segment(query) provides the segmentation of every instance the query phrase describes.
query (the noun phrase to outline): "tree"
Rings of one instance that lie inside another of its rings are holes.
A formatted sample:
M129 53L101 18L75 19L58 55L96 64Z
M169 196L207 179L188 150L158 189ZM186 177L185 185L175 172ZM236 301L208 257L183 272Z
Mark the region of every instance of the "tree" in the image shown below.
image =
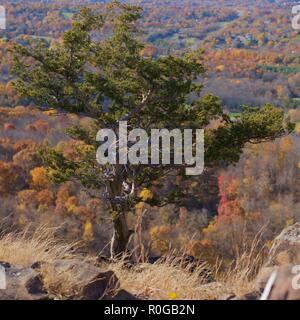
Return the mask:
M104 12L98 13L84 7L77 16L71 29L65 32L60 43L50 47L42 41L26 46L14 45L14 69L18 78L14 85L18 93L23 97L32 100L41 106L79 114L94 119L94 127L88 130L82 127L69 128L68 133L74 139L83 140L90 148L79 149L77 160L66 159L60 151L49 149L43 152L43 158L53 180L59 182L74 179L79 180L86 187L97 191L100 198L101 190L105 190L104 196L110 207L114 230L111 249L112 257L126 251L131 232L128 227L126 217L127 213L135 210L135 205L142 201L140 193L144 188L151 189L154 183L164 178L182 173L184 167L156 165L110 165L100 166L96 160L96 132L101 128L112 128L118 135L117 128L118 121L126 120L131 128L140 128L149 132L153 128L206 129L206 167L214 166L220 163L233 163L238 161L246 142L258 142L278 137L293 129L289 123L284 124L284 115L282 111L269 105L260 109L246 109L239 118L231 119L223 110L219 99L211 95L201 96L201 85L196 80L204 71L201 61L201 50L190 52L180 57L171 55L155 58L151 56L145 57L141 52L144 47L138 36L137 22L141 15L141 8L113 1ZM185 191L178 186L170 192L154 195L147 200L149 204L159 206L169 203L181 203ZM217 128L209 129L208 124L215 119L219 119L221 125Z
M30 173L32 178L32 186L38 189L46 189L49 185L49 178L48 180L46 169L43 167L37 167L30 171Z

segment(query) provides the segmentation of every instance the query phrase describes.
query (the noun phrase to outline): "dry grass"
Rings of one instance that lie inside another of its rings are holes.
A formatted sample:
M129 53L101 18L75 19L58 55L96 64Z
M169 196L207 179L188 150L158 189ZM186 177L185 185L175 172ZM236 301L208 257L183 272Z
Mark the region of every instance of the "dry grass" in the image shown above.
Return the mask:
M220 282L224 283L228 291L235 294L237 296L242 296L248 293L254 292L258 289L253 281L263 266L266 258L265 255L265 247L259 248L259 244L260 240L257 238L255 238L249 250L243 252L238 256L236 260L228 269L225 273L218 273L217 277Z
M56 270L49 264L42 267L41 272L43 276L43 281L47 290L55 299L62 300L74 297L78 294L77 289L78 282L77 281L77 275L69 269L68 272L58 273L57 274Z
M166 262L151 264L143 264L136 270L129 270L125 268L122 262L111 264L107 267L115 272L120 281L122 288L141 298L155 300L177 299L184 300L215 300L225 296L233 294L237 296L241 296L247 293L254 291L255 289L252 279L245 276L251 272L245 269L241 269L237 267L233 268L222 274L217 274L215 278L216 282L206 283L204 274L206 267L201 265L192 273L179 267Z
M11 233L0 235L0 261L9 263L15 266L25 267L29 267L38 262L45 262L41 266L41 272L43 276L43 280L47 291L55 297L60 298L68 297L74 295L77 283L76 280L76 273L68 272L57 274L51 265L55 260L66 259L83 259L83 257L78 254L76 254L74 249L79 246L80 243L66 244L56 239L55 234L56 229L44 227L40 227L32 233L29 229L20 233ZM93 259L90 257L86 257L86 259Z
M0 261L8 262L14 265L26 267L30 267L33 263L42 261L51 263L52 260L74 258L75 254L72 249L78 244L66 244L56 239L54 235L56 229L44 227L38 227L32 234L28 229L20 233L11 233L5 234L0 237Z
M196 300L214 300L222 298L229 295L233 295L240 297L248 293L257 291L253 280L258 273L264 262L264 248L260 249L260 235L257 235L248 249L241 253L235 261L222 272L220 268L221 264L217 262L213 267L206 264L201 265L193 272L188 272L191 266L187 266L184 270L180 265L180 257L174 260L170 258L165 261L152 264L143 264L137 270L133 269L124 268L124 262L120 261L114 264L110 264L109 268L114 271L120 280L123 289L127 290L134 294L143 298L156 300L165 299ZM207 284L207 278L212 275L216 281Z
M102 268L114 271L120 281L121 288L141 298L157 300L165 299L214 300L229 294L234 294L238 296L254 291L253 279L259 270L263 262L263 252L258 250L259 239L257 237L250 248L241 254L235 262L225 270L220 271L220 262L213 267L206 264L199 265L193 272L189 271L191 266L187 265L183 268L180 257L175 259L171 258L152 264L145 263L130 269L125 266L124 259L108 264L104 264ZM83 257L73 251L74 244L67 245L55 239L54 234L55 230L42 227L33 233L25 232L17 234L11 233L0 237L0 260L19 266L30 267L34 262L43 261L48 263L42 265L41 270L46 288L53 296L60 299L67 298L75 294L77 285L76 274L71 271L57 274L51 266L52 262L59 259L79 259L94 262L94 257ZM215 282L207 284L207 276L213 276Z
M135 268L131 269L124 267L124 262L120 261L106 266L115 272L120 281L122 288L144 299L153 299L157 300L164 299L172 299L176 298L181 299L203 299L207 298L201 289L202 284L206 282L205 279L207 276L206 271L207 265L201 265L194 270L194 272L189 272L189 266L183 269L180 265L180 258L176 259L171 259L171 258L166 261L159 261L154 264L142 264Z

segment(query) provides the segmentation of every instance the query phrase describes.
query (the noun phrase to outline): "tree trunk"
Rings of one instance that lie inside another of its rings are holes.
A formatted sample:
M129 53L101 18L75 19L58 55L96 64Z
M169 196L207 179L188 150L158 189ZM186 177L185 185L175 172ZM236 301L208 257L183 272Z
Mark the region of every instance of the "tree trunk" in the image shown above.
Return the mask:
M119 257L127 251L127 247L129 240L131 234L127 224L126 218L126 214L124 213L118 213L116 217L114 218L113 223L113 236L111 242L111 258L114 258Z
M111 258L116 258L121 257L121 255L127 252L128 247L128 243L130 239L132 232L128 227L126 215L129 210L129 206L127 196L123 189L123 185L126 180L126 168L121 165L115 165L114 178L109 181L107 185L107 189L109 193L110 205L112 210L113 230L113 234L111 242Z

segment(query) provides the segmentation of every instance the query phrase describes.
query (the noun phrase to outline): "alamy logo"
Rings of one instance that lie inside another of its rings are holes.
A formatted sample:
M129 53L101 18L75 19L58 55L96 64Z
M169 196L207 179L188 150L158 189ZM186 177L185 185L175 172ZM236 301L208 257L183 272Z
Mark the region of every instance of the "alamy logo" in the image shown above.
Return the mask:
M102 129L98 131L96 140L101 143L97 151L97 160L100 165L112 164L110 165L120 164L125 165L129 163L133 165L155 165L186 166L186 175L194 176L202 174L204 169L204 130L200 129L195 130L189 129L184 129L183 132L179 129L174 129L170 131L167 129L152 129L150 138L144 129L134 129L128 132L127 121L120 121L118 133L111 129Z
M0 267L0 290L5 290L6 288L6 273L5 269L1 264Z
M5 7L0 5L0 30L5 30L6 28L6 11Z
M293 6L292 10L292 14L294 15L292 19L292 26L294 30L300 30L300 4L298 5Z

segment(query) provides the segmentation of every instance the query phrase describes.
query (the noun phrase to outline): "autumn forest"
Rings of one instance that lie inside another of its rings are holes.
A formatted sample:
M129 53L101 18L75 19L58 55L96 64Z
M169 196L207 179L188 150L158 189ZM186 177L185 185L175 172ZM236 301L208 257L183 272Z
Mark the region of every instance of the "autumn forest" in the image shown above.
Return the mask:
M242 252L252 249L258 254L271 248L275 237L284 229L300 221L300 33L291 26L293 1L247 0L198 1L194 0L147 0L119 2L101 1L4 1L0 4L6 7L7 23L6 30L0 30L0 228L6 232L33 232L41 226L53 228L56 237L70 243L77 243L79 253L109 259L128 253L130 263L141 262L171 254L184 254L224 270L236 262ZM100 168L96 163L96 133L99 127L112 126L125 115L131 124L150 130L154 123L160 127L205 128L205 170L201 176L187 177L178 169L128 167ZM259 238L259 244L253 249L253 241ZM131 111L140 108L138 115Z

